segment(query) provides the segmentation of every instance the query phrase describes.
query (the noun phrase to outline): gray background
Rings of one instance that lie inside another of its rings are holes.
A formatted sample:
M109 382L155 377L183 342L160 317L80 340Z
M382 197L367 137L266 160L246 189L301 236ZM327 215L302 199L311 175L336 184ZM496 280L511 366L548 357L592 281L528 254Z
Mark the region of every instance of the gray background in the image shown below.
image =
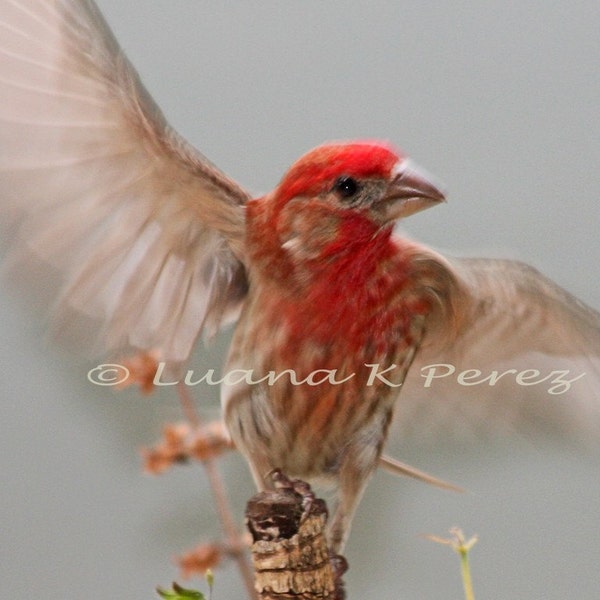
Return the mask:
M269 190L297 156L324 140L364 137L389 139L446 182L450 192L448 204L411 218L403 227L412 238L457 253L516 257L533 264L587 302L600 308L598 209L599 155L598 1L388 2L205 2L185 0L101 0L99 4L141 76L175 127L220 167L257 194ZM156 440L161 423L178 415L174 397L140 397L135 391L118 394L88 385L84 375L91 364L67 356L41 340L42 324L21 308L19 298L3 289L0 297L1 383L0 585L3 597L86 598L152 598L155 584L168 585L177 575L170 557L219 533L204 477L198 468L179 468L158 479L140 475L137 449ZM461 598L457 559L450 551L418 538L421 533L442 534L455 523L481 536L472 558L477 599L595 599L600 597L598 514L600 484L598 455L521 437L430 448L407 444L403 458L470 489L468 495L458 496L377 473L359 510L347 554L352 568L347 578L350 598ZM224 473L234 493L238 516L253 487L239 456L224 460ZM243 597L234 569L217 573L215 599ZM225 338L194 364L219 367ZM215 389L195 390L201 403L216 414Z

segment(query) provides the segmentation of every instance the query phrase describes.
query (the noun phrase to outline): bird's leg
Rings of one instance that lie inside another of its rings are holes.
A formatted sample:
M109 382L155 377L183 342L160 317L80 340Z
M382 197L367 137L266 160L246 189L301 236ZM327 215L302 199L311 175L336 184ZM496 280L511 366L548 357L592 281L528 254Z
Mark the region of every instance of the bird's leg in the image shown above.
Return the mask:
M353 516L369 479L376 466L381 450L381 445L374 443L365 444L363 440L362 443L355 443L349 446L344 455L338 475L339 479L339 485L337 491L337 500L328 529L328 539L331 551L335 554L341 554L348 536Z

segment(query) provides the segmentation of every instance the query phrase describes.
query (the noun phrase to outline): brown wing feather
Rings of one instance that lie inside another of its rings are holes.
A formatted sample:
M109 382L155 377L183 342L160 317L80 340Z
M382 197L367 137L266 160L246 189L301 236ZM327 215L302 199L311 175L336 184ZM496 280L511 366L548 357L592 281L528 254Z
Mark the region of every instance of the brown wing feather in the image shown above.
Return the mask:
M19 226L12 258L21 272L40 259L59 269L65 278L57 311L67 317L59 322L59 329L72 318L73 310L103 322L103 347L112 348L125 344L159 351L163 359L184 361L201 329L215 330L224 319L235 316L246 289L244 261L244 203L250 196L174 132L150 97L92 0L15 0L3 4L0 20L0 212L4 221L16 218Z
M530 266L515 261L474 259L439 259L448 276L440 279L438 294L451 305L457 318L453 321L439 316L431 320L424 340L401 393L396 413L395 437L417 430L422 436L455 433L463 437L468 431L488 432L508 426L511 430L524 428L574 433L577 437L600 440L600 314L564 290Z

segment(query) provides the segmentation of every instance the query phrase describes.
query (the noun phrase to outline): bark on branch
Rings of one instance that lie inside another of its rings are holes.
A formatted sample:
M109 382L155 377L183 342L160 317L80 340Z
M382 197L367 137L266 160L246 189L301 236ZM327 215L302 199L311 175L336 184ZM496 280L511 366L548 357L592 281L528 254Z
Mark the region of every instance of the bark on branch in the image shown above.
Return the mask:
M308 485L300 481L290 481L277 471L274 476L279 489L259 493L248 502L246 513L247 526L253 538L252 553L255 575L255 588L260 600L341 600L345 597L341 576L346 569L345 559L340 556L331 557L327 544L325 532L327 510L324 500L316 499Z

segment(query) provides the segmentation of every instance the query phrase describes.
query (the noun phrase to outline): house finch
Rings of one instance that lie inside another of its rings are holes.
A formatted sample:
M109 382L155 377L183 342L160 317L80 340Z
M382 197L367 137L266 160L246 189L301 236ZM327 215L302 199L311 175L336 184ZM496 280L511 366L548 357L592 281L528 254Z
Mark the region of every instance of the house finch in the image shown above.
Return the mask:
M597 388L600 350L600 315L527 266L511 261L450 259L393 233L394 222L444 200L441 192L403 153L382 142L328 143L306 154L292 166L273 192L254 199L173 131L140 82L92 0L17 0L3 5L0 33L0 189L2 214L20 219L15 254L26 262L40 259L59 269L64 276L57 317L61 328L77 313L102 321L99 337L106 352L127 346L157 352L160 359L172 364L184 363L201 331L212 333L225 323L238 320L225 372L237 375L222 389L224 416L234 442L247 459L259 488L268 485L268 473L277 467L289 475L331 484L337 500L330 526L332 550L342 549L356 504L382 453L400 386L403 390L400 412L411 403L410 377L422 377L420 393L447 382L452 371L455 396L477 389L478 396L492 396L497 382L512 380L519 392L544 383L549 394L572 393L581 381L552 370L514 368L521 356L556 357L585 366L586 384ZM588 408L595 397L586 390L581 397ZM507 368L484 371L505 361ZM590 412L597 427L597 407Z

